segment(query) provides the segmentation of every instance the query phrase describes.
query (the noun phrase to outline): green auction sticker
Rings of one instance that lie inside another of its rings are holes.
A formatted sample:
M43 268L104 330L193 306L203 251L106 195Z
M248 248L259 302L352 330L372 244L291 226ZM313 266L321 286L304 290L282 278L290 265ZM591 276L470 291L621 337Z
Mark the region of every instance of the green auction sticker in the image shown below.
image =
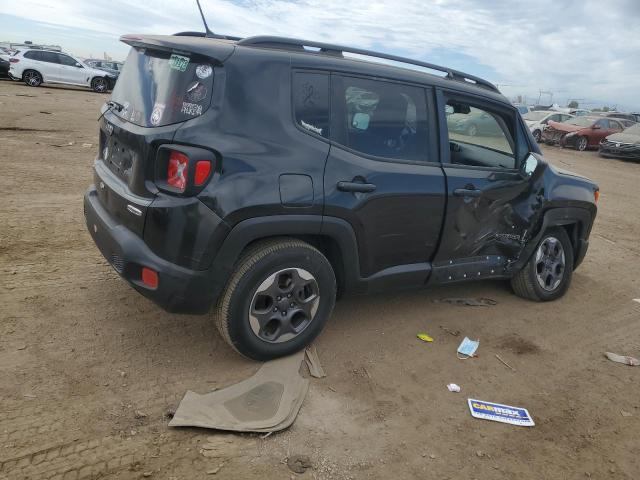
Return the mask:
M169 64L172 69L178 70L182 72L185 72L190 60L189 57L178 55L173 53L170 58Z

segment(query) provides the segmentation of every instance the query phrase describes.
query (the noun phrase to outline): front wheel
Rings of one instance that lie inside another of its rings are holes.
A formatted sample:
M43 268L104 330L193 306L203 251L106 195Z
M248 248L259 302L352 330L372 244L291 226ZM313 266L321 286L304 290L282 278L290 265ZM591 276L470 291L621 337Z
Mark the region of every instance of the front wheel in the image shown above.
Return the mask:
M514 291L518 296L537 301L549 301L557 299L564 295L570 284L573 270L573 249L566 231L562 228L550 229L542 238L530 260L511 280L511 284Z
M304 348L318 335L326 323L334 307L336 295L336 279L331 265L324 255L311 245L296 239L283 238L259 242L244 253L218 302L215 314L216 325L225 341L242 355L256 360L263 361L291 354Z
M576 142L576 147L578 151L584 151L586 150L588 145L588 141L586 137L579 137Z
M106 79L101 77L97 77L93 79L91 83L91 87L93 91L99 93L103 93L107 92L108 88L108 83Z
M537 129L533 132L533 136L536 141L536 142L540 143L542 138L541 135L541 131Z

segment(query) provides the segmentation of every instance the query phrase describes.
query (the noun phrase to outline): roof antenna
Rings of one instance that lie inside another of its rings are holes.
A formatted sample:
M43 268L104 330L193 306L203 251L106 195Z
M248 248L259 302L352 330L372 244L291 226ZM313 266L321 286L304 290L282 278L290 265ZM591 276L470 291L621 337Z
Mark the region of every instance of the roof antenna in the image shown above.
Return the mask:
M205 28L205 36L208 37L217 38L218 36L213 33L209 28L208 26L204 15L199 0L196 0L197 5Z

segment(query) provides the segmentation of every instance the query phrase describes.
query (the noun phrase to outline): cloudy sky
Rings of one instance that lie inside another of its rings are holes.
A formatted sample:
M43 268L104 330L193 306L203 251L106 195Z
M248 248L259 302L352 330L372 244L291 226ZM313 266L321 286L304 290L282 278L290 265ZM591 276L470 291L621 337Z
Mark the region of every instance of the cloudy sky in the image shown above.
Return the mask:
M214 32L240 36L270 34L291 36L375 49L444 64L492 80L508 96L525 94L529 102L537 101L540 89L554 92L553 100L562 103L573 98L585 106L617 105L619 109L640 111L640 0L402 0L201 0L209 25ZM40 42L58 44L68 51L83 56L101 56L105 52L117 59L125 59L127 48L116 39L124 33L145 33L168 34L184 30L202 30L195 0L110 0L106 2L83 0L0 0L0 40ZM542 95L543 103L549 99L549 95Z

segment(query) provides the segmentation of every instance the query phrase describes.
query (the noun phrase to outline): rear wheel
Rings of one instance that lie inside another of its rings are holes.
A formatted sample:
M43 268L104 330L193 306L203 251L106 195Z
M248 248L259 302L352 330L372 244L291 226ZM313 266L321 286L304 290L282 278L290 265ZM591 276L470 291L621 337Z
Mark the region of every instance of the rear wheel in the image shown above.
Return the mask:
M579 137L576 142L576 146L577 150L581 151L585 151L587 149L588 143L588 139L585 137Z
M28 70L23 73L23 80L26 85L33 87L37 87L41 85L43 80L41 74L34 70Z
M307 243L294 239L276 239L258 243L245 252L239 261L235 270L218 302L215 314L216 324L223 338L238 352L250 358L262 361L294 353L310 344L323 328L333 309L336 296L336 281L332 267L323 254Z
M571 243L565 230L560 228L550 230L544 234L531 258L522 270L515 275L511 281L512 288L518 296L537 301L550 301L562 297L570 285L573 268L573 251Z
M478 129L476 125L475 124L471 124L467 129L467 132L466 132L468 136L476 136L478 133Z
M102 77L97 77L92 80L91 85L92 90L98 93L106 93L108 89L108 83L106 79Z

